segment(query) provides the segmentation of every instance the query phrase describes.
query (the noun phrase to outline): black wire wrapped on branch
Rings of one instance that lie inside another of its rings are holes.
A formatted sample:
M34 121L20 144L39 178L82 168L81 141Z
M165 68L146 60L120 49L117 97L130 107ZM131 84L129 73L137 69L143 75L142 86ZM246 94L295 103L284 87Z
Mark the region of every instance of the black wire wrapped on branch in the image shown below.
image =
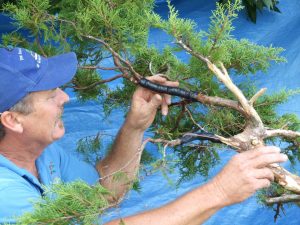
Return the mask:
M186 90L181 88L176 87L172 87L158 84L148 80L144 78L141 78L138 82L139 85L145 88L159 93L168 94L174 96L176 96L191 100L197 100L197 96L198 94L197 92L189 91Z

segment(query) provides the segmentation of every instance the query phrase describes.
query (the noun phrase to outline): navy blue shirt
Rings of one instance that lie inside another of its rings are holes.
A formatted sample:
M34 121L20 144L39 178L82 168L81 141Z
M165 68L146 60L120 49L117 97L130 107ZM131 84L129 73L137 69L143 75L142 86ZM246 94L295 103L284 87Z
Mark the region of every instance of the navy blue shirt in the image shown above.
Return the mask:
M52 144L46 149L36 161L36 165L39 175L40 180L26 170L19 167L0 154L0 223L14 223L16 217L21 215L25 212L31 211L33 208L33 201L37 200L43 193L42 185L49 185L60 180L64 182L68 182L80 179L90 184L94 184L99 180L99 176L95 168L89 164L81 161L76 157L66 153L61 147L56 144Z

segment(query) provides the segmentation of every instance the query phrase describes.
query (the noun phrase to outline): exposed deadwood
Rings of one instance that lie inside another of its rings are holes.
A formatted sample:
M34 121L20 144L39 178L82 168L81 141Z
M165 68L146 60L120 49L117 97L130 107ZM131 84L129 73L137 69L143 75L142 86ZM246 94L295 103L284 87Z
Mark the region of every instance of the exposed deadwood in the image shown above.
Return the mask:
M264 94L267 89L268 88L263 88L257 92L250 100L249 102L252 107L253 105L257 100L258 98Z
M289 130L277 129L273 130L266 130L266 137L275 137L280 136L282 137L291 139L295 138L300 137L300 132L293 131Z
M286 189L293 192L300 194L300 177L293 174L288 171L277 164L272 164L268 166L272 169L272 170L275 176L275 180L282 186Z
M264 201L269 205L271 205L281 203L296 202L300 202L300 195L292 194L286 195L288 194L277 197L269 198Z
M255 110L249 103L249 102L244 95L240 89L233 83L228 74L226 69L225 68L221 62L221 66L222 70L219 69L216 65L212 63L208 60L207 64L209 69L214 73L217 77L236 97L247 116L247 120L255 125L252 126L262 126L262 122L259 116Z

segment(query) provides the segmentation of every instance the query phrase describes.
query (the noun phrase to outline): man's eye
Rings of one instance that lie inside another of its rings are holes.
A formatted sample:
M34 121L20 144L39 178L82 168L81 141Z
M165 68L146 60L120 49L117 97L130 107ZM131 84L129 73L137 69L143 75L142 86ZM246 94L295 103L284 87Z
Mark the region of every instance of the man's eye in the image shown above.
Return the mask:
M53 89L52 88L51 94L48 98L48 99L52 99L56 97L57 93L57 91L56 93L57 88Z
M56 97L56 93L51 93L51 95L47 98L50 99L54 99Z

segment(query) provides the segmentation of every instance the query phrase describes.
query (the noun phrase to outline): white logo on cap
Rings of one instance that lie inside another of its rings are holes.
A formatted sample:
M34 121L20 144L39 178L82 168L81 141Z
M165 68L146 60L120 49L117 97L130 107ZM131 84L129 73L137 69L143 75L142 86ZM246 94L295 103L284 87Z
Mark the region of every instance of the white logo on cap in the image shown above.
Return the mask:
M18 50L19 60L22 61L24 60L22 53L22 49L19 48Z
M36 53L33 52L25 49L34 59L36 62L36 67L39 68L40 68L41 60L41 56ZM24 59L22 53L22 49L19 48L19 53L20 61L23 61Z

